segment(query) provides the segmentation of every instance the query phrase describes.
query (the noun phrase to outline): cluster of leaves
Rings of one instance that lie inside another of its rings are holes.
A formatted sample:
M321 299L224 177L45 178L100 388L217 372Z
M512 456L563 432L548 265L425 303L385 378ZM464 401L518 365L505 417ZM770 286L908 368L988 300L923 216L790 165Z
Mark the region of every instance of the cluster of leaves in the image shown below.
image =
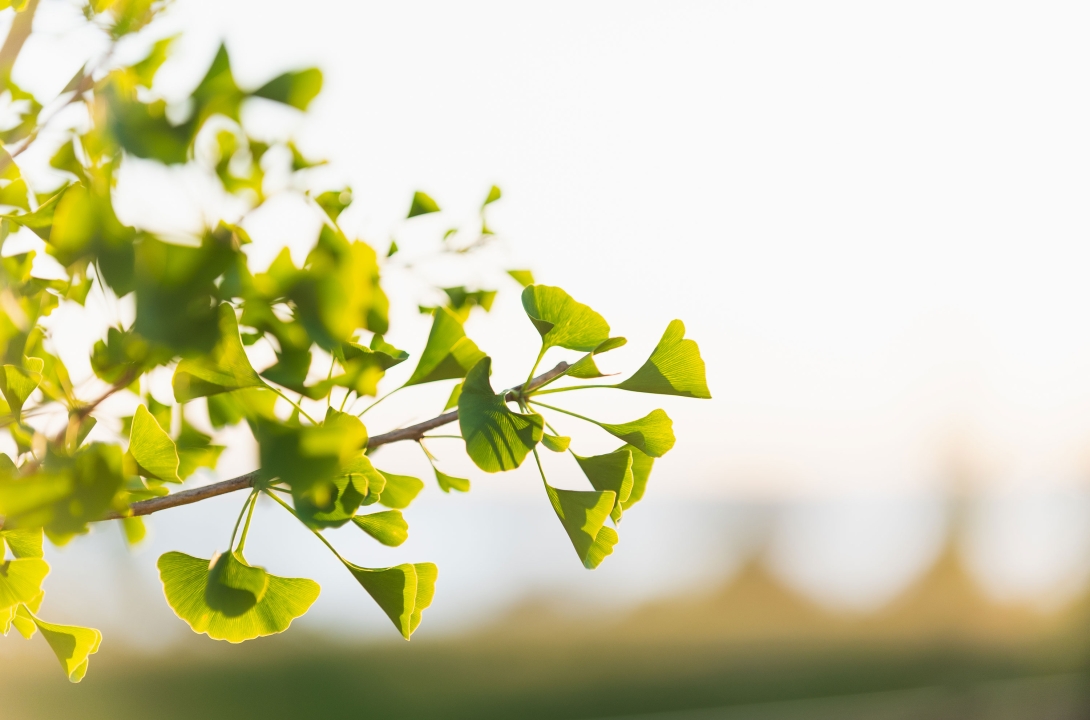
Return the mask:
M673 424L662 409L623 424L593 420L540 401L544 395L597 387L708 399L703 362L680 321L671 323L646 364L620 383L554 386L560 379L602 379L595 357L625 344L600 315L558 288L535 284L529 271L509 271L523 288L522 305L541 338L540 350L524 384L496 392L490 381L492 361L466 334L463 326L473 309L490 310L496 291L443 288L447 303L420 309L432 315L431 331L406 382L380 397L378 388L387 371L410 358L386 341L389 301L379 280L384 257L342 229L339 218L352 201L350 188L308 190L307 196L323 224L301 266L284 250L264 272L251 272L244 248L251 241L239 218L221 221L185 245L123 223L113 209L114 178L128 157L199 167L218 178L224 191L258 207L267 200L266 173L278 155L298 174L314 167L289 140L274 144L250 137L240 117L246 102L272 102L304 112L321 88L321 72L311 69L283 74L251 91L236 85L226 49L221 48L179 115L156 93L155 74L168 57L171 39L154 42L135 64L82 69L55 102L83 107L87 122L72 126L50 163L67 178L61 187L37 194L27 183L14 159L37 135L37 114L21 134L0 136L2 167L0 242L33 232L64 274L59 279L36 275L33 251L10 253L0 261L0 428L10 436L15 455L0 454L0 632L42 633L74 682L82 678L102 636L94 629L55 625L38 618L48 566L42 555L43 536L60 546L101 520L119 521L130 543L144 537L143 515L174 505L175 489L201 468L214 469L222 449L190 419L205 413L212 431L245 422L256 440L261 465L244 483L212 487L250 488L225 550L208 559L169 551L157 563L168 605L196 632L234 643L283 631L317 599L320 587L310 579L279 577L246 562L244 550L259 495L269 497L314 534L338 559L408 640L433 598L438 569L428 562L373 569L351 562L334 549L322 531L351 524L384 546L399 546L409 535L403 511L424 488L422 480L374 466L371 452L386 441L416 440L443 491L469 491L471 481L442 472L426 444L426 431L456 419L466 454L484 472L512 471L533 454L540 470L539 446L572 456L593 490L556 489L541 475L547 496L584 567L595 568L613 551L621 516L643 497L655 459L674 447ZM44 320L62 303L83 306L92 287L111 298L132 299L133 322L109 328L89 357L100 393L81 399ZM457 380L442 415L419 431L372 437L361 418L374 404L405 387ZM161 7L150 0L93 0L84 11L115 45L137 41ZM596 425L623 443L609 454L581 456L553 429L541 411L564 413ZM464 252L493 237L484 216L501 191L492 187L480 209L480 231L468 245L443 237L452 252ZM99 404L114 393L131 393L140 400L132 416L104 417ZM148 393L146 375L162 367L172 371L173 406ZM534 374L550 347L582 354L537 378ZM273 349L276 362L258 372L247 349L262 343ZM417 192L406 217L440 212L433 198ZM219 152L209 163L194 150L207 137ZM352 409L364 396L378 399L357 414Z

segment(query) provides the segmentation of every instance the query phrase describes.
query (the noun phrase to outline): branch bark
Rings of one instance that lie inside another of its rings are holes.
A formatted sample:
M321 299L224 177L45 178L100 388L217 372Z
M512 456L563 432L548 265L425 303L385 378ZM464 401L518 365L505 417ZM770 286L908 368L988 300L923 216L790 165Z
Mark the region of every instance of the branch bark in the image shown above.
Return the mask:
M182 491L169 495L133 503L128 514L112 512L100 520L113 520L131 516L145 516L159 511L190 504L213 497L253 487L254 482L260 477L260 471L254 471L240 476L205 486ZM421 439L427 432L458 420L458 410L452 410L429 420L407 427L371 437L368 442L368 450L395 442ZM570 366L568 362L561 362L556 367L509 391L505 397L509 401L515 401L520 392L535 390L562 376Z

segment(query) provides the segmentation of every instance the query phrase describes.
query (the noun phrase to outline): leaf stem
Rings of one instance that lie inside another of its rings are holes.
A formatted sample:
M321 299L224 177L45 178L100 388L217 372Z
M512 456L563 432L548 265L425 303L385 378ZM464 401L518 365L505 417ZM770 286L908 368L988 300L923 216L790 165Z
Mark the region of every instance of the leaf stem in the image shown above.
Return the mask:
M258 491L254 490L251 494L251 500L245 523L243 527L242 534L238 544L237 550L240 554L243 552L254 512L256 506Z
M347 562L328 541L323 535L313 528L308 526L300 520L300 522L310 530L343 564ZM296 512L286 503L278 497L270 492L265 493L279 504L297 519L299 518Z
M599 422L576 413L542 403L539 402L531 401L532 404L569 415L600 426Z
M597 388L616 388L616 385L597 385L589 384L587 385L579 385L535 391L533 395L538 395L556 393L574 390Z
M376 400L365 408L365 409L356 415L360 417L374 407L400 390L404 389L405 385L402 385Z
M256 491L253 491L247 498L241 509L233 529L229 545L229 550L233 550L235 546L235 539L244 515L246 515L247 510L251 505Z
M281 391L277 388L271 385L267 385L267 387L298 410L302 415L314 425L320 424L313 418L297 403L293 401Z
M529 386L531 381L534 377L536 370L544 356L547 348L543 343L540 351L530 371L524 384L524 387Z
M331 363L329 371L327 377L327 381L331 380L336 361L335 357L331 356ZM329 388L327 398L327 408L331 408L332 402L332 393L333 389L332 384Z

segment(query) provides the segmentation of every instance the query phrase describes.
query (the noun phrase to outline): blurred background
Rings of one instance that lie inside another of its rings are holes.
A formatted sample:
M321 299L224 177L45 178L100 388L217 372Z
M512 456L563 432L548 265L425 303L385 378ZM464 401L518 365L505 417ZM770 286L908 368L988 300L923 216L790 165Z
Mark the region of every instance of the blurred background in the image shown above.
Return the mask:
M446 496L431 484L407 512L410 540L386 549L347 529L331 534L348 555L371 566L431 560L441 567L436 599L410 645L398 639L379 609L307 533L260 503L247 554L276 574L316 578L323 595L289 633L236 647L194 636L165 604L154 564L161 552L213 553L224 543L243 498L230 495L152 517L149 539L131 551L113 526L48 552L51 618L99 627L106 638L84 683L68 687L43 642L0 641L0 692L4 718L374 717L379 718L1082 718L1087 712L1084 669L1090 648L1090 213L1089 6L1074 2L826 2L548 3L175 0L156 37L186 32L160 76L182 97L225 39L240 86L254 87L282 70L317 64L326 87L307 116L255 112L243 120L271 134L294 132L304 153L334 160L321 172L355 190L344 227L381 248L395 237L409 263L459 218L472 218L493 182L505 192L488 219L503 241L462 265L390 265L384 279L394 302L389 341L414 353L422 347L431 320L415 311L433 282L500 288L493 312L471 317L466 330L495 360L497 388L521 380L538 347L504 267L525 267L602 313L630 344L601 360L608 372L637 368L674 316L700 344L714 399L565 397L570 408L619 422L660 403L676 422L677 448L657 463L645 500L623 520L615 553L593 573L582 569L531 468L487 477L435 443L442 461L474 482L471 494ZM134 161L122 170L116 202L123 220L184 234L222 212L201 178ZM20 86L46 95L60 91L98 40L77 32L78 4L45 0L15 73ZM286 243L301 261L318 228L289 199L247 220L259 268ZM451 389L442 384L408 391L369 414L372 433L432 416ZM59 314L62 356L75 375L102 330ZM255 468L253 443L238 429L219 437L229 447L210 482ZM383 448L383 466L426 477L428 465L409 448ZM416 189L428 191L447 212L401 223ZM578 487L578 467L549 457L553 484ZM595 434L583 449L608 451L616 443ZM169 399L169 373L152 392Z

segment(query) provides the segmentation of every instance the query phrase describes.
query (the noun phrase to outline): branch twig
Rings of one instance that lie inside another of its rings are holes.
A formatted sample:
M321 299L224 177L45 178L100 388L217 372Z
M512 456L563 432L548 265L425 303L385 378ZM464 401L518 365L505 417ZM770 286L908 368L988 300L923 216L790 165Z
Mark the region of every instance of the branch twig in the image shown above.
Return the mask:
M128 514L113 512L100 519L111 520L129 516L144 516L160 511L193 503L213 497L253 487L254 482L260 477L260 471L253 471L243 475L202 487L182 491L174 494L133 503ZM458 417L458 410L454 410L414 425L371 437L368 442L368 449L373 449L383 445L406 440L418 441L429 431L456 421ZM504 398L514 402L521 390L531 391L561 376L571 366L566 362L561 362L556 367L534 378L529 382L511 389Z

